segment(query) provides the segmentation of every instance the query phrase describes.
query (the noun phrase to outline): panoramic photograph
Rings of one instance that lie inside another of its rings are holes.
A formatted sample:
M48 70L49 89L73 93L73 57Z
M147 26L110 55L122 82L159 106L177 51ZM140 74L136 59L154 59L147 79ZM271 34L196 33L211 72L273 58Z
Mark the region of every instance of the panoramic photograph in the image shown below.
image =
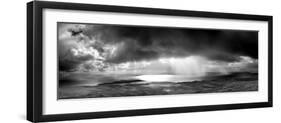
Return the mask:
M240 30L206 29L201 28L145 26L135 25L124 25L80 23L57 22L57 30L58 80L57 99L64 99L93 98L116 97L164 95L213 93L221 93L258 91L258 31Z

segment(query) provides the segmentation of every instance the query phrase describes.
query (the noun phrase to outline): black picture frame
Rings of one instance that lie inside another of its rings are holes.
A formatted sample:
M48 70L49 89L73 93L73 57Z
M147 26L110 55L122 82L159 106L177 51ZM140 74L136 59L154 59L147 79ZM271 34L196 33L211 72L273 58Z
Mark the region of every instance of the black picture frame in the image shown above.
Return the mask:
M211 111L218 110L241 109L250 108L269 107L273 107L272 82L272 62L273 58L272 53L272 47L273 43L272 39L273 35L272 31L273 25L273 17L271 16L258 15L238 14L227 13L207 12L195 11L173 10L164 9L146 8L132 7L116 6L100 5L86 4L74 3L52 2L38 1L35 1L27 3L27 120L34 122L61 121L68 120L91 119L97 118L118 117L128 116L149 115L162 114L179 113L190 112ZM218 105L196 106L182 107L169 107L153 109L147 109L115 111L80 113L45 115L43 113L43 96L42 91L43 87L42 80L43 69L42 64L43 60L42 52L43 54L42 47L43 47L42 38L42 20L43 14L42 10L46 8L53 9L76 10L108 12L128 13L135 14L165 15L174 16L183 16L194 17L213 18L230 19L249 20L264 21L268 22L268 101L264 102L252 103L230 104Z

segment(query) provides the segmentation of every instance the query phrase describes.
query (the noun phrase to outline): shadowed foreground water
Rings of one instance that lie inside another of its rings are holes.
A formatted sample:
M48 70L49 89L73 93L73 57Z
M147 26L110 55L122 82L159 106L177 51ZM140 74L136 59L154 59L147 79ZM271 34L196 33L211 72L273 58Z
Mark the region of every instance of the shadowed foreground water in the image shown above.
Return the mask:
M123 80L105 83L93 86L81 85L67 85L59 86L58 91L58 98L61 99L86 98L112 97L136 96L159 95L184 94L207 93L233 92L258 91L258 74L254 73L237 73L223 76L219 76L204 80L198 80L182 82L152 82L140 80L139 79Z

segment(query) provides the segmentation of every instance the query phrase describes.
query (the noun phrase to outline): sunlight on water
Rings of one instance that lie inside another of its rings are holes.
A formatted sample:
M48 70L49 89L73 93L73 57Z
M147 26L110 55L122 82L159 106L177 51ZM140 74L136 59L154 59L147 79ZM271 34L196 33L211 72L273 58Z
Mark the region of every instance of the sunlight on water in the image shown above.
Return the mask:
M134 78L138 79L148 82L185 82L197 80L200 80L200 78L193 78L182 75L139 75L141 76L137 76Z
M136 76L136 78L144 81L161 82L166 81L172 80L171 79L173 75L139 75L141 76Z

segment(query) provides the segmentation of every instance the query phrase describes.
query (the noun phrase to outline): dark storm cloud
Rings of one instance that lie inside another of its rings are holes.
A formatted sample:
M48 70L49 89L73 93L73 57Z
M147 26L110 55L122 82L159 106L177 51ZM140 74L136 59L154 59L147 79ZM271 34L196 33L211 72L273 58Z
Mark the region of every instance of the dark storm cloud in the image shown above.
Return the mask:
M212 30L202 29L157 27L125 26L115 25L83 24L82 25L76 24L59 23L58 28L59 36L58 34L59 66L60 71L76 71L79 69L94 69L102 71L111 64L116 64L135 61L147 61L161 58L176 57L201 56L213 61L220 61L229 63L232 62L237 62L241 61L241 56L247 56L258 60L258 31L226 30ZM116 47L113 53L108 50L108 46Z
M71 32L71 36L75 36L78 35L83 32L80 28L76 29L72 29L72 28L67 31Z
M83 31L83 34L89 37L93 37L97 38L102 41L106 44L118 44L123 43L122 48L116 51L116 56L108 59L107 58L107 62L115 63L119 63L129 61L149 60L154 59L161 57L182 57L192 55L198 55L206 57L212 60L231 62L240 60L239 56L248 56L257 60L258 56L258 32L252 31L218 30L195 29L173 28L149 27L126 26L108 25L94 25L94 26Z

